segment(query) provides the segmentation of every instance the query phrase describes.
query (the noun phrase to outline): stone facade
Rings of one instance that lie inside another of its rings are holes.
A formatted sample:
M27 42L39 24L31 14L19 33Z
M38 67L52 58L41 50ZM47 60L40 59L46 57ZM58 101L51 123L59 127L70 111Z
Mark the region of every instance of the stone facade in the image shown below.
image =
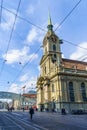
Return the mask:
M40 63L41 72L40 75L37 80L37 105L39 109L46 109L51 111L52 110L61 111L62 108L65 108L67 112L71 112L72 110L81 109L87 110L87 63L79 61L67 59L62 58L62 54L61 52L60 45L62 42L56 34L54 32L52 23L50 18L47 28L48 28L48 30L46 36L44 37L43 44L43 48L44 52L41 60Z

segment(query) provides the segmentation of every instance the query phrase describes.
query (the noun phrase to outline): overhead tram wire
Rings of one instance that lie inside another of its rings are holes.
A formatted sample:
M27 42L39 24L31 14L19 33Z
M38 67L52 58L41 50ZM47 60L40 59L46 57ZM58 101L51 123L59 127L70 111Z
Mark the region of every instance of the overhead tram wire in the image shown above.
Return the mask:
M16 12L14 21L13 25L10 36L7 47L5 58L4 62L2 64L0 74L0 76L3 70L4 66L4 65L6 61L7 54L10 44L12 37L12 33L13 35L14 28L16 21L17 16L21 2L21 0L19 0L19 2L18 7Z
M87 54L85 54L81 56L77 59L79 59L83 58L82 61L85 57L83 56L87 56Z
M58 31L57 30L65 21L71 14L76 8L80 3L82 0L79 0L77 3L72 9L65 17L56 28L54 31Z
M44 31L47 31L34 24L24 18L20 16L16 16L19 18L27 22L40 29ZM9 10L4 7L1 7L8 11L14 14L15 16L16 14ZM65 20L65 19L60 23L62 24ZM80 0L78 4L82 1ZM74 8L75 8L75 7L74 6ZM70 14L71 14L71 13L70 12ZM68 16L67 15L67 17L68 17ZM57 26L57 28L58 28L58 27ZM24 65L24 67L25 67L25 66Z
M1 6L0 17L0 23L1 25L2 14L2 10L3 0L1 0Z
M18 18L30 24L43 31L46 32L46 30L35 24L21 16L17 15L17 18ZM5 7L2 7L3 9L13 14L14 15L16 15L13 11L10 10ZM0 4L0 6L1 6L1 5Z
M24 40L22 36L16 31L14 29L14 31L17 35L18 37L19 35L20 40L24 41L22 40ZM7 21L2 17L3 21L8 25ZM10 26L9 26L10 28L12 27Z
M23 40L21 36L19 35L20 34L15 31L14 29L15 33L17 33L17 35L18 35L21 40ZM41 45L38 50L37 48L37 52L36 50L35 55L39 50L41 47ZM6 23L6 21L2 16L2 18ZM32 59L34 55L33 55L30 60L32 60ZM29 61L25 64L27 65ZM16 77L18 77L19 73L18 74ZM24 67L24 66L23 65L23 67ZM22 71L22 70L21 69L21 71ZM20 73L21 73L21 72L20 71ZM14 81L15 81L15 80L14 79Z
M62 39L64 41L68 43L68 44L72 44L70 45L76 46L82 49L87 50L87 48L82 47L76 44L66 40ZM87 54L86 54L82 55L82 56L78 58L78 60L82 58L87 55ZM85 59L80 60L83 61Z
M31 60L32 62L32 60L34 56L34 54L29 61L24 65L17 75L13 81L12 83L11 81L11 85L15 82L23 70L27 65L28 64L29 64ZM35 54L39 52L39 51L42 46L41 46L36 50ZM9 88L8 87L8 89L9 89Z
M32 60L35 54L37 54L41 48L43 46L40 46L36 51L35 53L25 64L19 72L11 84L15 82L16 80L20 75L23 70Z
M87 48L82 47L76 44L66 40L62 39L63 41L67 42L67 43L78 47L82 49L87 50Z

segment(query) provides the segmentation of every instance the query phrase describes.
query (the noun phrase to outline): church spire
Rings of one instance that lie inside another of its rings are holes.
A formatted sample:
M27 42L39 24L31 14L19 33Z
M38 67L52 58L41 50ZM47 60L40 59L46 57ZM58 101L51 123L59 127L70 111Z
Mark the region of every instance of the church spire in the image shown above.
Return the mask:
M50 30L51 32L53 29L53 27L50 15L49 13L48 22L48 27L47 25L48 31Z

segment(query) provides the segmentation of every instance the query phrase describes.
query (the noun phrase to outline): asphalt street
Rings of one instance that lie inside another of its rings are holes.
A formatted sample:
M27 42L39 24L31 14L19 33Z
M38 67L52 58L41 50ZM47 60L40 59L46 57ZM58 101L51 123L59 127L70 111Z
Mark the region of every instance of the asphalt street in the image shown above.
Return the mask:
M11 112L5 111L0 111L0 130L87 130L87 115L62 115L57 113L41 112L35 112L35 113L32 120L31 121L30 116L28 112L28 111L23 112L21 111L15 111Z

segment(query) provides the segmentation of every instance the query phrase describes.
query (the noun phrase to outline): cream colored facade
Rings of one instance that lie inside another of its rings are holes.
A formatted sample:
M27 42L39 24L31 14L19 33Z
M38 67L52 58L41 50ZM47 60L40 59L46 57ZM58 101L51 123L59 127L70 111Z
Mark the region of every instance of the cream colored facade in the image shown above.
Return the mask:
M37 104L39 109L46 109L59 111L63 108L67 109L65 110L69 112L70 112L74 109L83 109L87 110L87 63L85 62L78 61L67 59L62 58L62 55L60 47L61 41L55 33L54 34L52 22L50 18L49 20L48 27L47 25L48 30L45 37L44 36L43 45L43 50L44 50L42 58L40 62L41 73L37 80Z
M20 106L20 101L18 100L14 100L14 101L13 105L15 109L18 109Z

